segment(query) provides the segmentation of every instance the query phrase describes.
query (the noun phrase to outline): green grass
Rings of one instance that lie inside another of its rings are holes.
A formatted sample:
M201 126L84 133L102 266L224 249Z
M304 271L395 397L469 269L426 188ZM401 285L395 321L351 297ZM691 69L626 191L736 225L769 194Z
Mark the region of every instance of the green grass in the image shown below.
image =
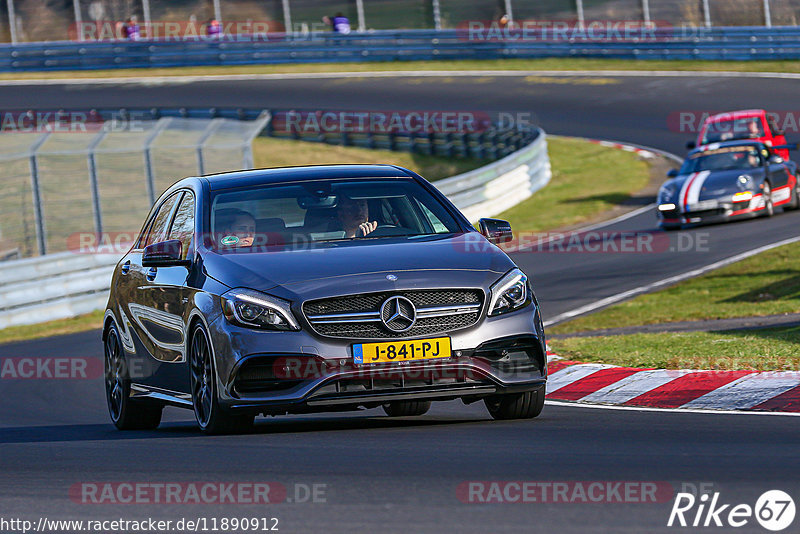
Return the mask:
M511 70L574 71L586 70L655 71L715 71L800 73L800 61L696 61L634 60L578 58L547 58L542 59L511 59L489 60L384 62L301 64L166 68L120 69L81 71L16 72L0 74L0 80L19 79L56 79L167 76L259 74L302 73L393 71L431 70L445 72L455 72L467 70Z
M649 165L633 153L589 143L583 140L564 138L548 138L548 149L553 175L550 183L530 198L501 214L497 218L508 220L515 232L540 232L582 223L594 218L619 204L647 185L650 178Z
M66 319L57 320L39 324L8 327L4 329L0 329L0 344L18 341L29 340L51 336L68 334L102 328L104 310L99 310L90 313Z
M800 326L744 331L667 333L557 339L550 342L551 347L560 355L571 360L637 367L676 369L694 369L729 370L734 369L763 371L768 370L800 370Z
M306 164L362 163L371 164L380 163L395 164L409 169L432 181L452 176L469 171L489 163L489 161L470 158L452 158L411 153L323 144L271 138L260 137L255 139L253 144L254 162L257 167L270 167Z
M800 244L791 244L773 249L720 269L656 292L640 296L589 315L581 317L549 329L553 333L566 333L629 326L680 321L756 316L798 312L800 308Z

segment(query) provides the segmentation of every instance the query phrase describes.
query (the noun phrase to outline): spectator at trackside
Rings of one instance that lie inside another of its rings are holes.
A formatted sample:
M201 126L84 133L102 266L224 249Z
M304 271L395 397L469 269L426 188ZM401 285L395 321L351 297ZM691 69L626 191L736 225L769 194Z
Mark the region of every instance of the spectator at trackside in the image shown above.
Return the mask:
M128 20L123 27L124 33L124 37L128 39L128 40L137 41L141 39L140 27L139 27L136 16L131 16Z
M350 20L339 11L334 17L330 17L326 16L322 18L323 22L331 26L333 31L336 33L345 34L349 34L351 31Z
M206 27L206 36L211 39L219 39L221 36L221 32L222 30L220 22L217 20L212 18L207 22Z

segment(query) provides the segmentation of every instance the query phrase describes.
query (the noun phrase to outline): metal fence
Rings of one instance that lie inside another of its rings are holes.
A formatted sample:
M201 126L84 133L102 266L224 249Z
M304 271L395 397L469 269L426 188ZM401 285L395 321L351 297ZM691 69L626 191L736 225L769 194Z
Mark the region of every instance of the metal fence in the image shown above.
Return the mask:
M0 258L23 257L73 249L100 236L131 241L131 233L159 194L179 177L228 170L232 167L253 168L252 141L269 119L267 112L251 122L220 118L204 119L165 117L155 120L133 114L120 115L113 120L103 120L91 114L72 112L51 113L21 113L16 119L19 129L12 131L5 129L0 135L0 160L4 170L0 185Z
M42 0L2 0L0 16L0 42L28 42L91 39L128 38L124 23L134 16L139 38L151 38L171 32L206 32L211 19L219 20L223 31L234 32L253 25L276 32L305 33L316 31L331 31L332 27L327 21L339 13L347 18L352 32L393 29L444 29L461 27L472 21L498 21L505 14L510 21L541 20L564 20L582 22L597 20L653 21L674 26L764 26L797 25L800 20L800 0L264 0L257 2L249 0L73 0L59 3Z

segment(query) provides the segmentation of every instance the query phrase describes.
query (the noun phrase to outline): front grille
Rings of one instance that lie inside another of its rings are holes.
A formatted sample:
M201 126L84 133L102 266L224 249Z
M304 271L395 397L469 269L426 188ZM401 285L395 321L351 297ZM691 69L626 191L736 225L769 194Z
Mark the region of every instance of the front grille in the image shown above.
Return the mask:
M303 306L303 312L315 331L321 335L342 338L360 338L371 339L427 336L444 333L473 326L479 319L484 298L484 292L478 289L453 289L451 290L425 290L371 293L321 299L306 302ZM403 297L411 301L416 309L416 320L410 329L401 332L395 332L386 327L381 316L381 307L386 300L394 296Z

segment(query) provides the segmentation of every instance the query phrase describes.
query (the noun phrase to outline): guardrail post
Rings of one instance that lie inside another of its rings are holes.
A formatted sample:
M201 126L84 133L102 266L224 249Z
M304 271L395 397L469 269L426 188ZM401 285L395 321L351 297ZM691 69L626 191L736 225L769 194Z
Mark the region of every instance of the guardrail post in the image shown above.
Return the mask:
M82 17L80 5L80 0L73 0L73 4L75 23L77 31L77 38L79 42L84 41L83 36Z
M770 0L763 0L764 18L766 27L771 28L772 26L771 13L770 4Z
M649 0L642 0L643 21L647 24L651 23L649 4Z
M579 28L583 29L584 25L584 11L583 0L576 0L576 7L578 23Z
M201 176L205 174L205 168L203 154L203 146L207 140L211 137L222 124L225 119L217 118L211 120L209 124L202 133L197 143L196 152L197 156L198 174Z
M144 158L146 178L146 185L149 199L151 205L155 203L156 197L155 181L152 160L151 145L159 134L167 127L173 118L159 118L156 125L145 140L143 145L144 149Z
M149 38L151 37L150 33L152 32L151 25L151 16L149 0L142 0L143 15L144 21L144 28L147 32L147 37Z
M31 179L31 188L37 239L39 254L44 256L47 252L46 230L42 206L41 193L39 181L37 154L38 150L50 135L50 132L45 132L30 146L30 156L29 160Z
M104 129L93 138L88 147L87 151L90 186L94 218L94 225L96 234L100 235L103 231L101 206L98 181L95 154L95 149L107 134L107 131Z
M710 11L709 0L702 0L704 20L706 28L710 28L712 24L711 20Z
M220 28L222 28L222 18L221 11L220 0L213 0L214 17L220 24Z
M282 0L282 6L284 22L285 29L285 33L292 36L293 32L291 14L289 0Z
M433 19L434 23L434 29L438 31L442 29L441 24L441 13L440 4L439 0L432 0ZM13 0L7 0L10 2Z
M514 18L513 17L512 0L505 0L504 5L505 3L505 15L507 16L508 22L509 23L513 22Z
M9 23L10 36L12 45L17 43L16 22L14 0L7 0L7 7Z
M362 33L366 31L364 8L363 0L356 0L357 15L358 21L358 32L362 32Z

